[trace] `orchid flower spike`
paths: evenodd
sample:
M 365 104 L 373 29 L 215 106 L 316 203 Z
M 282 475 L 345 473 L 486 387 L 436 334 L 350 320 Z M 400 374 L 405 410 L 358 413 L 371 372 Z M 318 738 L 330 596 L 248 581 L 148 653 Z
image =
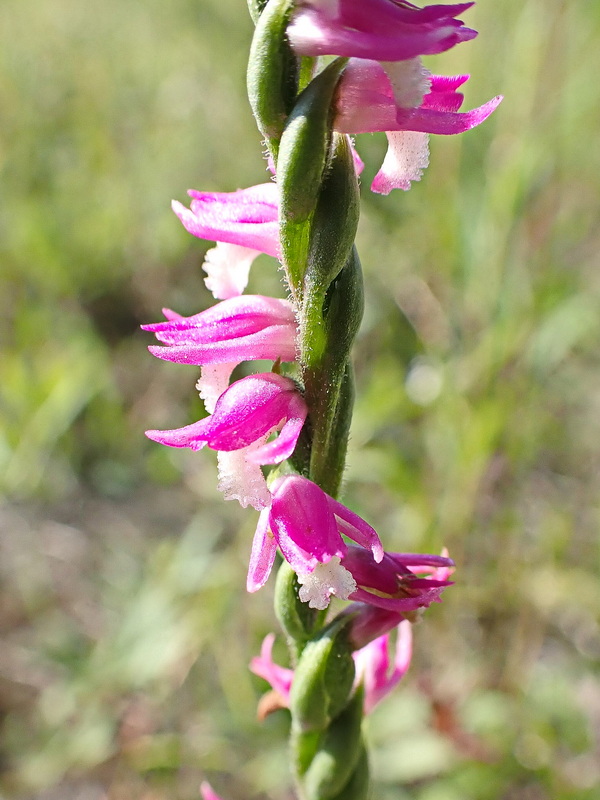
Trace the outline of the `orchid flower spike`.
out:
M 382 545 L 376 531 L 356 514 L 328 495 L 313 482 L 299 475 L 289 475 L 276 479 L 271 488 L 273 505 L 261 512 L 254 539 L 247 581 L 248 591 L 253 592 L 262 587 L 268 578 L 273 564 L 277 547 L 297 574 L 301 588 L 299 594 L 301 600 L 313 608 L 326 609 L 332 595 L 346 600 L 357 591 L 357 585 L 351 574 L 340 562 L 349 549 L 341 534 L 355 541 L 374 563 L 383 557 Z
M 200 238 L 217 241 L 216 247 L 207 251 L 203 268 L 207 275 L 205 283 L 216 299 L 227 299 L 241 294 L 247 286 L 250 266 L 261 252 L 279 258 L 278 209 L 278 191 L 275 183 L 266 183 L 229 193 L 210 193 L 191 190 L 187 193 L 193 198 L 189 209 L 177 201 L 172 201 L 172 208 L 188 232 Z
M 225 495 L 225 499 L 237 499 L 243 507 L 265 508 L 270 502 L 270 494 L 259 465 L 280 463 L 292 455 L 307 414 L 307 406 L 294 381 L 275 373 L 265 373 L 247 377 L 235 382 L 219 397 L 212 415 L 186 427 L 166 431 L 150 430 L 145 433 L 150 439 L 172 447 L 188 447 L 197 451 L 206 445 L 219 452 L 219 488 Z M 279 435 L 274 441 L 266 442 L 274 431 L 279 431 Z
M 202 374 L 197 387 L 209 413 L 213 412 L 218 398 L 228 385 L 230 376 L 235 366 L 244 361 L 262 359 L 288 361 L 294 361 L 296 354 L 296 318 L 292 306 L 288 301 L 257 295 L 247 295 L 228 299 L 192 317 L 183 317 L 169 310 L 163 310 L 168 321 L 142 326 L 143 329 L 154 333 L 157 339 L 166 346 L 149 346 L 150 352 L 157 357 L 172 362 L 202 366 Z
M 435 5 L 419 8 L 403 0 L 307 0 L 300 0 L 288 31 L 289 39 L 297 53 L 308 56 L 331 55 L 388 61 L 402 61 L 421 55 L 429 55 L 444 52 L 459 43 L 474 38 L 477 32 L 465 26 L 456 16 L 472 6 L 472 2 L 449 5 Z
M 341 79 L 337 94 L 334 126 L 339 132 L 355 134 L 368 132 L 385 131 L 388 139 L 388 150 L 384 161 L 371 186 L 374 192 L 387 194 L 394 188 L 409 189 L 411 181 L 420 179 L 429 161 L 428 133 L 450 135 L 464 132 L 482 123 L 495 109 L 502 100 L 501 96 L 496 97 L 479 107 L 467 112 L 458 113 L 464 97 L 457 89 L 469 79 L 468 75 L 450 77 L 434 76 L 423 67 L 418 57 L 407 61 L 383 64 L 372 60 L 350 59 Z

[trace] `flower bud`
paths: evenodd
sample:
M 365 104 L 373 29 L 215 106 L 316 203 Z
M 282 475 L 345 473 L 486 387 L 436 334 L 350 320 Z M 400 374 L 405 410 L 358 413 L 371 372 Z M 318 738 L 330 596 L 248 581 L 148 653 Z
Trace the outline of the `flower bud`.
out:
M 249 100 L 260 131 L 273 146 L 275 153 L 296 93 L 297 85 L 297 62 L 286 36 L 286 29 L 293 4 L 291 0 L 270 0 L 258 18 L 251 48 L 247 76 L 247 84 Z
M 305 732 L 325 730 L 345 707 L 351 694 L 355 676 L 355 668 L 346 632 L 349 621 L 347 617 L 337 619 L 318 635 L 307 643 L 297 665 L 290 695 L 290 706 L 295 724 L 299 731 Z

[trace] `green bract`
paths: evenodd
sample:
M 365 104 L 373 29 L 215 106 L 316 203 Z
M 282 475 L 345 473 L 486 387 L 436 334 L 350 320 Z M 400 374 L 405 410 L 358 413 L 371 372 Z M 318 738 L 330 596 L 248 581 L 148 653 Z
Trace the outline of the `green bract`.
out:
M 293 5 L 292 0 L 270 0 L 259 17 L 252 42 L 247 73 L 247 84 L 249 100 L 260 131 L 265 137 L 274 157 L 276 158 L 279 140 L 283 132 L 287 117 L 292 108 L 297 88 L 297 61 L 285 36 L 286 28 Z

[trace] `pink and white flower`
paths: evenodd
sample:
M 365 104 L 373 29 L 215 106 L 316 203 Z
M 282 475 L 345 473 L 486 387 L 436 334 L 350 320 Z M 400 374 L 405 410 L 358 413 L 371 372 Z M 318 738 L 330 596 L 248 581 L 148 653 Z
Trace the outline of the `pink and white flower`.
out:
M 202 239 L 214 240 L 218 244 L 206 253 L 206 259 L 203 268 L 207 275 L 204 283 L 217 299 L 227 299 L 241 294 L 247 285 L 250 265 L 261 252 L 279 258 L 278 210 L 277 189 L 275 183 L 265 183 L 230 193 L 211 193 L 192 190 L 188 192 L 192 199 L 189 209 L 177 201 L 172 202 L 173 209 L 188 232 Z
M 495 109 L 503 98 L 499 96 L 468 112 L 457 112 L 465 98 L 457 89 L 469 79 L 468 75 L 448 77 L 431 75 L 422 65 L 419 58 L 384 65 L 374 60 L 350 59 L 340 81 L 336 101 L 336 113 L 334 126 L 339 132 L 354 134 L 379 131 L 385 131 L 388 139 L 388 150 L 384 161 L 370 188 L 375 192 L 387 194 L 394 188 L 409 189 L 412 180 L 419 180 L 429 161 L 428 134 L 450 135 L 465 132 L 482 123 Z
M 461 42 L 470 40 L 477 35 L 476 31 L 466 27 L 456 16 L 472 6 L 472 2 L 449 5 L 434 5 L 420 8 L 402 0 L 306 0 L 300 0 L 287 32 L 293 47 L 299 54 L 312 56 L 331 55 L 388 61 L 402 61 L 418 56 L 441 53 Z
M 409 668 L 412 656 L 412 632 L 411 623 L 407 620 L 402 620 L 395 629 L 395 647 L 393 660 L 390 659 L 390 651 L 394 645 L 392 641 L 393 632 L 389 631 L 353 653 L 356 671 L 356 685 L 362 684 L 364 688 L 364 707 L 365 713 L 370 713 L 379 702 L 391 692 L 404 676 Z
M 150 353 L 161 359 L 178 363 L 202 366 L 202 376 L 198 383 L 198 389 L 209 413 L 213 412 L 218 398 L 227 387 L 231 373 L 236 366 L 243 361 L 265 359 L 271 360 L 294 361 L 296 356 L 296 317 L 292 306 L 288 301 L 257 295 L 246 295 L 225 300 L 206 310 L 190 317 L 183 317 L 167 309 L 163 310 L 167 321 L 143 326 L 144 330 L 151 331 L 164 346 L 149 346 Z
M 280 463 L 292 455 L 307 414 L 307 406 L 294 381 L 274 373 L 265 373 L 247 377 L 235 382 L 219 397 L 212 415 L 185 427 L 166 431 L 150 430 L 145 433 L 150 439 L 172 447 L 187 447 L 197 451 L 206 445 L 219 452 L 219 489 L 224 492 L 226 499 L 237 499 L 243 507 L 251 506 L 260 509 L 269 505 L 271 499 L 260 465 Z M 275 430 L 280 432 L 274 441 L 266 441 Z
M 278 545 L 284 557 L 297 574 L 301 588 L 298 596 L 312 608 L 326 609 L 332 595 L 348 600 L 358 588 L 350 572 L 340 562 L 349 550 L 341 534 L 355 541 L 374 563 L 383 557 L 382 545 L 376 531 L 356 514 L 328 495 L 309 479 L 296 475 L 289 475 L 277 479 L 271 487 L 272 505 L 261 512 L 253 543 L 247 582 L 248 591 L 254 592 L 263 586 L 270 573 Z

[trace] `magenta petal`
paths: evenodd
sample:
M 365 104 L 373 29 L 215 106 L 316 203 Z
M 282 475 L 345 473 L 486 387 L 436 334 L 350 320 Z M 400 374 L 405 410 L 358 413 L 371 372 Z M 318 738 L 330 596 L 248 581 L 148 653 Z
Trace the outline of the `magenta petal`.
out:
M 208 782 L 204 781 L 200 785 L 200 793 L 203 800 L 223 800 L 220 796 L 216 794 Z
M 409 110 L 399 109 L 396 124 L 391 130 L 408 130 L 441 135 L 450 135 L 465 132 L 479 125 L 493 113 L 502 100 L 503 96 L 498 96 L 479 107 L 467 112 L 439 111 L 422 107 L 418 109 Z
M 304 418 L 296 418 L 287 420 L 276 439 L 259 448 L 251 455 L 250 459 L 256 463 L 265 465 L 270 464 L 276 464 L 280 463 L 288 458 L 293 454 L 299 435 L 304 423 Z
M 191 209 L 187 208 L 177 201 L 173 201 L 172 206 L 174 211 L 188 231 L 199 238 L 239 245 L 275 256 L 279 254 L 278 208 L 277 187 L 273 182 L 230 193 L 204 193 L 189 191 L 192 198 Z
M 442 590 L 438 588 L 426 593 L 421 593 L 417 596 L 396 598 L 388 597 L 383 597 L 360 588 L 350 596 L 352 600 L 363 602 L 386 610 L 404 613 L 428 607 L 432 603 L 438 601 Z
M 446 555 L 420 554 L 391 552 L 387 554 L 399 564 L 415 569 L 431 567 L 439 568 L 440 567 L 455 567 L 455 562 Z
M 329 505 L 330 509 L 335 515 L 340 520 L 348 524 L 343 526 L 343 533 L 362 546 L 371 550 L 375 561 L 379 562 L 383 559 L 384 553 L 380 538 L 375 530 L 364 520 L 345 506 L 333 498 L 328 497 Z
M 365 713 L 370 713 L 380 700 L 389 694 L 404 676 L 410 664 L 412 653 L 412 636 L 411 625 L 407 620 L 403 620 L 397 627 L 396 650 L 391 671 L 390 666 L 389 649 L 391 645 L 391 632 L 377 638 L 358 651 L 354 653 L 354 657 L 357 669 L 357 674 L 361 676 L 365 692 Z
M 326 563 L 334 556 L 343 556 L 347 548 L 338 532 L 334 517 L 328 506 L 328 497 L 314 482 L 296 475 L 284 477 L 275 481 L 272 488 L 273 498 L 271 513 L 271 526 L 278 544 L 285 558 L 297 573 L 310 573 L 318 563 Z
M 270 574 L 276 554 L 276 544 L 269 530 L 269 520 L 270 508 L 265 508 L 260 514 L 253 542 L 247 577 L 247 591 L 251 593 L 260 589 L 266 582 Z
M 158 338 L 166 343 L 177 343 L 183 334 L 187 334 L 192 342 L 205 343 L 224 340 L 256 332 L 272 325 L 286 325 L 295 326 L 295 316 L 293 308 L 288 301 L 259 295 L 244 295 L 225 300 L 191 317 L 183 317 L 167 310 L 163 312 L 170 317 L 165 322 L 155 323 L 141 326 L 143 330 L 154 332 Z
M 245 360 L 268 359 L 295 360 L 296 319 L 292 306 L 288 301 L 265 297 L 248 295 L 228 299 L 192 317 L 177 317 L 169 319 L 165 322 L 142 326 L 146 330 L 153 332 L 159 340 L 170 346 L 149 348 L 152 353 L 162 359 L 182 363 L 201 365 L 227 362 L 238 363 Z
M 149 439 L 168 446 L 179 448 L 188 447 L 193 450 L 197 451 L 203 448 L 206 444 L 207 434 L 206 436 L 208 419 L 204 419 L 195 423 L 181 428 L 163 431 L 159 430 L 149 430 L 144 433 Z
M 201 345 L 183 345 L 166 347 L 156 346 L 149 346 L 149 351 L 158 358 L 176 363 L 199 365 L 224 362 L 223 361 L 239 363 L 248 360 L 267 359 L 271 360 L 294 361 L 296 352 L 295 341 L 295 333 L 287 326 L 273 326 L 263 331 L 228 341 L 222 341 Z
M 324 55 L 334 55 L 386 61 L 395 61 L 406 60 L 422 55 L 431 55 L 443 52 L 463 41 L 468 41 L 476 36 L 477 32 L 463 26 L 451 24 L 441 24 L 428 29 L 420 29 L 416 26 L 406 26 L 402 32 L 398 30 L 377 32 L 347 28 L 334 21 L 328 20 L 309 9 L 299 13 L 293 20 L 288 30 L 288 35 L 293 46 L 300 54 L 313 56 Z
M 264 445 L 252 454 L 251 459 L 260 464 L 275 464 L 280 463 L 292 455 L 296 446 L 297 441 L 305 421 L 308 411 L 305 401 L 299 394 L 293 393 L 287 400 L 287 406 L 285 414 L 287 420 L 275 440 Z
M 351 572 L 358 585 L 371 587 L 382 593 L 391 595 L 396 593 L 398 589 L 397 566 L 394 560 L 386 553 L 380 562 L 375 562 L 370 552 L 360 547 L 350 546 L 342 562 L 343 566 Z
M 338 13 L 340 17 L 346 25 L 357 28 L 376 26 L 381 30 L 389 30 L 388 26 L 413 25 L 435 23 L 441 20 L 448 21 L 472 7 L 475 2 L 469 2 L 450 5 L 440 4 L 419 8 L 409 3 L 398 3 L 387 0 L 364 0 L 359 3 L 354 0 L 339 0 Z
M 287 419 L 296 398 L 303 403 L 296 386 L 292 380 L 273 373 L 265 373 L 246 377 L 232 384 L 220 397 L 208 425 L 208 441 L 211 448 L 226 451 L 235 450 L 248 445 L 260 439 L 280 424 L 282 420 Z M 256 450 L 251 460 L 257 463 L 262 463 L 256 456 Z
M 289 705 L 289 699 L 290 691 L 294 675 L 293 670 L 282 667 L 273 661 L 272 651 L 275 635 L 271 633 L 267 635 L 263 641 L 260 656 L 252 659 L 250 663 L 250 670 L 255 674 L 267 681 L 276 692 L 285 705 Z
M 463 85 L 469 80 L 470 76 L 469 74 L 461 74 L 463 75 L 451 76 L 447 76 L 431 75 L 431 92 L 435 93 L 440 92 L 446 93 L 449 92 L 455 92 L 459 87 Z

